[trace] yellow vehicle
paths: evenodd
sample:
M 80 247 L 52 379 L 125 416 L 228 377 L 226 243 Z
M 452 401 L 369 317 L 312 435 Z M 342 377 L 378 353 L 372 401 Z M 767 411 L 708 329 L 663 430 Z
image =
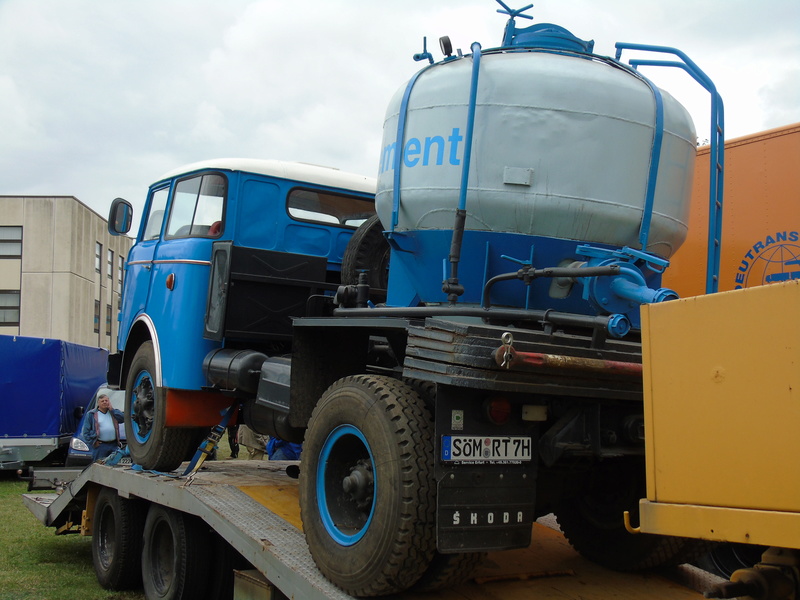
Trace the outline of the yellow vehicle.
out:
M 767 550 L 756 567 L 735 571 L 730 582 L 714 587 L 706 597 L 782 600 L 800 598 L 800 438 L 797 434 L 800 418 L 800 280 L 796 280 L 642 307 L 643 362 L 647 479 L 647 496 L 639 505 L 641 532 L 765 546 Z

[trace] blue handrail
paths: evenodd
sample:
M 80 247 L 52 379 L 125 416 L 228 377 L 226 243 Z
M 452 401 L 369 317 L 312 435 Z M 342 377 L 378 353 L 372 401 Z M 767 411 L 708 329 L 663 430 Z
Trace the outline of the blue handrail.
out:
M 480 70 L 481 50 L 481 46 L 478 42 L 474 42 L 471 46 L 473 58 L 469 101 L 465 139 L 465 147 L 462 168 L 461 184 L 458 209 L 465 210 L 471 158 L 477 100 L 478 82 Z
M 628 62 L 635 69 L 640 66 L 651 66 L 674 67 L 683 69 L 711 94 L 710 170 L 708 242 L 707 254 L 706 293 L 718 292 L 720 260 L 723 199 L 724 163 L 724 106 L 722 100 L 710 78 L 682 51 L 670 47 L 625 43 L 616 43 L 616 58 L 619 62 L 623 49 L 650 52 L 672 54 L 680 58 L 683 62 L 642 59 L 633 59 Z
M 395 149 L 393 159 L 393 192 L 392 217 L 389 229 L 390 233 L 393 233 L 399 221 L 399 209 L 400 205 L 402 156 L 404 143 L 406 122 L 411 92 L 420 75 L 435 65 L 431 63 L 413 75 L 407 84 L 401 103 L 398 116 L 397 132 L 395 142 Z M 417 57 L 422 55 L 415 55 L 415 60 L 419 60 Z M 426 48 L 423 52 L 427 53 Z

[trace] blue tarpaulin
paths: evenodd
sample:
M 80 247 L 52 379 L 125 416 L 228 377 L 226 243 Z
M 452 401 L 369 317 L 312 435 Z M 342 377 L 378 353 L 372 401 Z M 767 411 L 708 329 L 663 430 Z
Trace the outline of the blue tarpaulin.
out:
M 0 437 L 29 437 L 69 435 L 75 432 L 77 424 L 74 413 L 75 406 L 85 407 L 97 388 L 106 381 L 107 354 L 106 349 L 84 346 L 59 340 L 0 335 Z

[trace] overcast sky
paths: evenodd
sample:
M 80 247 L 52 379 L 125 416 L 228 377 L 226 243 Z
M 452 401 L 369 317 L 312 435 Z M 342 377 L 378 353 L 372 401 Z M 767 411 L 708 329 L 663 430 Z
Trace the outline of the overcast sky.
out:
M 124 196 L 140 211 L 149 184 L 166 172 L 183 164 L 207 158 L 241 156 L 310 162 L 372 176 L 377 173 L 384 112 L 391 95 L 424 65 L 411 60 L 425 37 L 438 62 L 438 37 L 447 34 L 466 53 L 474 40 L 489 48 L 499 45 L 505 20 L 491 0 L 0 0 L 0 195 L 73 195 L 105 217 L 112 198 Z M 539 0 L 530 12 L 537 22 L 555 22 L 584 39 L 595 39 L 595 53 L 613 56 L 615 41 L 662 45 L 680 48 L 712 78 L 725 102 L 727 139 L 800 121 L 800 0 Z M 709 95 L 680 70 L 649 68 L 644 72 L 685 104 L 694 117 L 700 139 L 708 139 Z

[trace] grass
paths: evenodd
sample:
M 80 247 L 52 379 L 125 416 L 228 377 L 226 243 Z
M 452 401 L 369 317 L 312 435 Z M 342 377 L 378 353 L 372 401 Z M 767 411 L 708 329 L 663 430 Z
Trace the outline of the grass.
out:
M 142 591 L 117 592 L 105 590 L 97 583 L 92 562 L 91 538 L 73 534 L 56 536 L 53 528 L 45 527 L 30 513 L 23 503 L 22 494 L 27 492 L 27 483 L 18 480 L 14 472 L 0 471 L 0 600 L 145 600 Z M 231 455 L 227 440 L 224 435 L 218 449 L 218 459 L 226 459 Z M 238 459 L 246 458 L 247 453 L 243 447 Z

